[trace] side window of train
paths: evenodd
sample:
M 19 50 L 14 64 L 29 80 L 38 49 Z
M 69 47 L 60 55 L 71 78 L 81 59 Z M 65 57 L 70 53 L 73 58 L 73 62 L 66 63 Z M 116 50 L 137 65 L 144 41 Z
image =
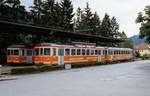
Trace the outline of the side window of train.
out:
M 43 53 L 43 48 L 40 48 L 40 54 L 42 57 Z
M 64 56 L 64 50 L 65 49 L 61 48 L 59 49 L 58 50 L 58 55 L 60 56 Z
M 107 55 L 108 55 L 108 51 L 106 50 L 104 50 L 104 54 Z
M 70 56 L 70 49 L 65 49 L 65 56 Z
M 98 55 L 98 50 L 95 50 L 95 55 Z
M 85 49 L 82 49 L 82 54 L 84 57 L 85 53 Z
M 51 55 L 51 48 L 44 48 L 44 55 L 49 56 Z
M 88 48 L 86 51 L 86 55 L 90 55 L 90 50 Z
M 81 49 L 77 49 L 77 55 L 81 55 Z
M 53 52 L 52 56 L 56 56 L 57 52 L 56 54 L 56 48 L 52 48 L 52 54 Z
M 17 49 L 14 50 L 14 55 L 17 56 L 19 55 L 19 50 Z
M 71 49 L 71 54 L 72 56 L 76 55 L 76 50 L 75 49 Z
M 39 56 L 39 48 L 36 48 L 35 51 L 35 55 L 38 56 Z
M 94 50 L 91 50 L 91 55 L 94 55 Z

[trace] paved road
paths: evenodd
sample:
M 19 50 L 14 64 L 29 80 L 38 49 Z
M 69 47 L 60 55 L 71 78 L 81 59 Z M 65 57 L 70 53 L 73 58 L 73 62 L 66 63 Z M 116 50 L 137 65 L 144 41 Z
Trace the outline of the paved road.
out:
M 102 66 L 96 67 L 91 67 L 78 69 L 66 70 L 54 72 L 50 72 L 38 74 L 29 75 L 17 76 L 18 80 L 6 81 L 1 81 L 0 84 L 0 96 L 150 96 L 150 61 L 146 60 L 148 61 L 138 61 L 134 62 L 111 65 Z

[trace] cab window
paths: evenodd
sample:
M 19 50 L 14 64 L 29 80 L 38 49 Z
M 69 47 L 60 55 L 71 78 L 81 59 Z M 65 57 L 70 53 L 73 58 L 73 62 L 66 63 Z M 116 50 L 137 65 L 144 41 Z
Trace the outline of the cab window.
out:
M 10 56 L 11 54 L 11 50 L 8 49 L 7 51 L 7 55 Z
M 14 50 L 14 55 L 17 56 L 19 55 L 19 50 Z

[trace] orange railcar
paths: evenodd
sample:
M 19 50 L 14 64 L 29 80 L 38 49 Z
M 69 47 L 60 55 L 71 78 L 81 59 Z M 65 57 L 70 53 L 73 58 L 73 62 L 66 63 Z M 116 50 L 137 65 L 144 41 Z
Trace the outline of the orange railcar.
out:
M 73 44 L 65 44 L 47 43 L 40 43 L 33 47 L 31 47 L 23 45 L 17 45 L 9 46 L 7 49 L 7 60 L 8 64 L 27 64 L 46 65 L 62 65 L 69 64 L 84 63 L 97 62 L 101 62 L 110 61 L 108 62 L 118 61 L 129 60 L 133 58 L 132 51 L 132 49 L 128 48 L 124 48 L 106 47 L 99 47 L 92 43 L 84 44 L 86 43 L 80 44 L 77 43 Z
M 132 59 L 132 49 L 128 48 L 122 48 L 104 47 L 97 47 L 92 45 L 84 44 L 77 44 L 79 45 L 74 44 L 70 45 L 66 45 L 50 43 L 41 43 L 34 47 L 34 53 L 33 60 L 34 64 L 39 65 L 59 65 L 70 64 L 83 63 L 98 62 L 113 61 L 117 61 L 128 60 Z
M 33 53 L 33 48 L 25 45 L 11 45 L 13 46 L 9 46 L 7 49 L 7 63 L 10 64 L 32 64 L 33 63 L 32 59 Z

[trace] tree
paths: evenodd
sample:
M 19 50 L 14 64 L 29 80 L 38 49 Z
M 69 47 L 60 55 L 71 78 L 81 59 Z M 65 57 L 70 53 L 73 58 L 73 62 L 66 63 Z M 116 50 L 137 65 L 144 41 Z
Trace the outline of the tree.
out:
M 79 24 L 81 24 L 82 16 L 82 10 L 79 6 L 76 13 L 77 19 L 76 17 L 75 23 L 76 27 L 75 25 L 76 29 L 77 30 L 81 29 L 81 25 Z
M 20 22 L 18 23 L 23 22 L 25 22 L 27 18 L 27 14 L 26 16 L 27 13 L 24 6 L 20 5 L 20 0 L 1 0 L 0 3 L 0 19 L 2 20 L 11 21 Z
M 141 24 L 140 31 L 140 38 L 142 38 L 146 37 L 146 40 L 149 44 L 150 42 L 150 6 L 146 6 L 144 10 L 145 12 L 144 13 L 140 12 L 138 15 L 137 20 L 136 18 L 136 23 L 140 23 Z
M 124 33 L 126 32 L 122 32 L 122 34 L 120 31 L 119 35 L 122 40 L 123 40 L 125 41 L 121 43 L 116 45 L 117 47 L 126 48 L 133 48 L 133 42 L 131 38 L 128 38 L 126 34 Z
M 110 33 L 111 35 L 111 22 L 110 18 L 108 14 L 105 14 L 105 15 L 102 21 L 101 26 L 102 36 L 107 37 L 111 37 Z
M 111 27 L 110 37 L 113 38 L 118 38 L 119 36 L 119 24 L 117 22 L 115 17 L 113 17 L 110 22 L 111 22 L 111 26 L 110 29 Z
M 88 34 L 92 34 L 93 33 L 92 30 L 93 30 L 92 27 L 91 28 L 93 21 L 92 23 L 93 17 L 93 15 L 89 6 L 89 3 L 87 3 L 86 8 L 85 7 L 82 13 L 82 11 L 78 14 L 80 14 L 80 20 L 81 20 L 78 25 L 80 26 L 77 26 L 77 29 L 80 30 L 81 33 Z M 79 11 L 79 10 L 78 9 L 78 11 Z
M 100 26 L 101 22 L 99 17 L 96 11 L 92 19 L 92 23 L 91 26 L 93 30 L 92 35 L 101 35 L 101 31 Z
M 65 30 L 73 30 L 73 15 L 74 17 L 73 8 L 72 1 L 70 0 L 62 0 L 60 4 L 61 10 L 61 17 L 60 22 L 61 20 L 60 24 L 61 26 L 59 27 L 61 27 Z
M 42 20 L 42 24 L 44 24 L 46 26 L 50 26 L 48 27 L 55 26 L 54 17 L 55 12 L 54 9 L 55 4 L 55 0 L 46 0 L 48 1 L 44 1 L 42 5 L 42 16 L 43 14 L 42 18 L 43 16 Z
M 30 12 L 31 10 L 31 20 L 33 24 L 38 25 L 42 25 L 42 10 L 43 4 L 42 0 L 34 0 L 34 4 L 33 2 L 34 5 L 29 8 L 31 8 Z M 43 25 L 44 25 L 44 24 L 43 23 Z

